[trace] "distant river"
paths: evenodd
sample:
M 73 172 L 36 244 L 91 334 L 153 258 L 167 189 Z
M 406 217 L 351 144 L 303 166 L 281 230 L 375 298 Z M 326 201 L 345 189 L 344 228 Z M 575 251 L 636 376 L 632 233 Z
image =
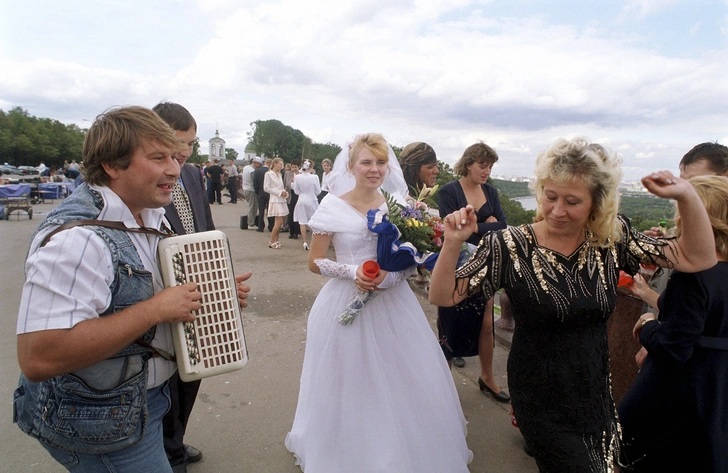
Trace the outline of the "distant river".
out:
M 537 210 L 536 198 L 533 196 L 527 196 L 525 197 L 514 198 L 510 200 L 513 200 L 519 202 L 525 210 Z

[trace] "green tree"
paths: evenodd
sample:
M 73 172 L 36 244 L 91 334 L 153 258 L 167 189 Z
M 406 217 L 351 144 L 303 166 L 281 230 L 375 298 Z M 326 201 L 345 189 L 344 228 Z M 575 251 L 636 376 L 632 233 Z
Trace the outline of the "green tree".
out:
M 253 144 L 258 154 L 269 158 L 278 157 L 282 158 L 285 162 L 289 162 L 294 159 L 300 159 L 303 155 L 304 148 L 307 138 L 301 131 L 293 128 L 284 124 L 278 120 L 257 120 L 251 124 L 252 131 L 248 133 L 249 142 Z M 311 143 L 310 138 L 307 143 Z
M 31 116 L 28 112 L 19 107 L 15 107 L 8 112 L 0 111 L 0 160 L 17 165 L 26 165 L 37 166 L 42 160 L 47 166 L 62 165 L 64 160 L 81 159 L 81 154 L 84 132 L 75 125 L 66 125 L 56 120 Z
M 499 192 L 499 195 L 501 206 L 506 216 L 507 224 L 513 226 L 518 226 L 527 223 L 532 223 L 536 213 L 534 210 L 525 210 L 519 201 L 511 200 L 505 193 Z
M 225 151 L 226 159 L 235 161 L 236 160 L 237 160 L 239 155 L 237 151 L 233 148 L 226 148 Z
M 447 183 L 458 179 L 451 167 L 446 163 L 438 160 L 438 163 L 439 172 L 436 180 L 436 184 L 441 187 L 443 185 Z
M 338 155 L 341 151 L 341 147 L 330 142 L 325 144 L 317 143 L 312 143 L 309 157 L 314 163 L 315 169 L 320 178 L 323 176 L 323 169 L 321 164 L 324 159 L 329 159 L 333 163 Z
M 207 155 L 200 154 L 200 145 L 199 140 L 197 137 L 193 142 L 193 149 L 191 154 L 188 160 L 188 162 L 195 164 L 201 164 L 207 161 L 208 157 Z
M 524 197 L 532 195 L 531 191 L 530 191 L 528 182 L 517 182 L 506 180 L 492 179 L 492 184 L 499 189 L 502 193 L 506 195 L 510 198 Z
M 660 220 L 665 219 L 668 228 L 674 226 L 674 221 L 675 207 L 673 201 L 663 199 L 650 195 L 630 195 L 622 194 L 620 202 L 620 213 L 630 218 L 632 224 L 634 228 L 640 231 L 644 231 L 659 226 Z

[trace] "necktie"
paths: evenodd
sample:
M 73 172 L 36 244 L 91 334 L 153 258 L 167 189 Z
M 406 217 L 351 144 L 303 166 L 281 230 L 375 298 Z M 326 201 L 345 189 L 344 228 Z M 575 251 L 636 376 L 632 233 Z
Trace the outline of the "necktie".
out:
M 194 219 L 192 213 L 188 197 L 185 191 L 178 181 L 173 188 L 172 197 L 173 203 L 184 228 L 186 234 L 191 234 L 195 233 Z

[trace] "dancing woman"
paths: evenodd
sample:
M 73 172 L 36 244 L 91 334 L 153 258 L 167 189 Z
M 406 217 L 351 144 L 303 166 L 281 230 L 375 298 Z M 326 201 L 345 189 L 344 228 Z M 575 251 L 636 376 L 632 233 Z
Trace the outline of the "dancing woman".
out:
M 298 404 L 292 428 L 285 441 L 286 447 L 295 454 L 297 462 L 306 473 L 337 472 L 468 473 L 467 464 L 473 458 L 465 442 L 466 425 L 452 377 L 424 312 L 405 279 L 412 271 L 392 273 L 383 270 L 373 279 L 364 275 L 361 264 L 376 257 L 377 235 L 368 230 L 366 214 L 369 209 L 387 209 L 381 188 L 402 200 L 407 190 L 395 155 L 380 134 L 364 134 L 357 137 L 352 145 L 337 156 L 329 183 L 330 191 L 309 223 L 313 233 L 309 264 L 311 271 L 331 278 L 322 289 L 310 311 Z M 351 325 L 341 325 L 337 318 L 358 291 L 383 291 L 367 303 Z M 333 241 L 337 262 L 327 259 L 328 247 Z
M 445 217 L 445 241 L 432 275 L 430 301 L 439 306 L 453 306 L 478 290 L 489 298 L 502 287 L 511 301 L 516 324 L 508 361 L 508 384 L 516 419 L 541 472 L 614 471 L 619 445 L 619 429 L 610 384 L 606 323 L 615 305 L 619 269 L 635 274 L 642 260 L 673 267 L 685 272 L 701 271 L 716 264 L 712 230 L 705 210 L 692 185 L 664 170 L 643 178 L 643 185 L 655 195 L 676 200 L 683 219 L 684 232 L 678 240 L 659 241 L 635 231 L 626 219 L 617 216 L 619 196 L 617 187 L 621 178 L 621 163 L 617 155 L 602 146 L 580 138 L 570 140 L 559 140 L 537 158 L 535 190 L 538 207 L 536 223 L 494 231 L 482 239 L 476 252 L 466 264 L 455 271 L 461 244 L 477 229 L 475 213 L 471 206 L 456 211 Z

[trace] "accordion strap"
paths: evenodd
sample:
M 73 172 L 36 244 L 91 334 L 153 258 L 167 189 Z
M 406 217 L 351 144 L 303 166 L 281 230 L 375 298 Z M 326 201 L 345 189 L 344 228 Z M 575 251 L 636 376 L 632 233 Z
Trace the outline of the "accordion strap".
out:
M 166 231 L 161 231 L 153 228 L 145 227 L 127 227 L 123 222 L 119 221 L 95 220 L 78 220 L 76 221 L 68 222 L 60 226 L 48 234 L 43 240 L 40 245 L 40 247 L 45 246 L 50 239 L 56 234 L 62 231 L 78 226 L 100 226 L 135 233 L 153 234 L 163 237 L 173 236 L 175 234 L 164 227 Z
M 121 221 L 93 220 L 79 220 L 68 222 L 55 229 L 44 238 L 40 245 L 42 248 L 56 234 L 62 231 L 78 226 L 98 226 L 136 233 L 153 234 L 165 238 L 175 234 L 165 227 L 163 229 L 167 231 L 161 231 L 153 228 L 145 227 L 132 228 L 128 227 Z M 141 346 L 149 349 L 153 352 L 153 356 L 159 356 L 169 361 L 176 362 L 175 356 L 163 350 L 154 347 L 141 339 L 137 339 L 134 343 Z
M 149 349 L 153 352 L 153 356 L 158 356 L 164 358 L 164 359 L 172 362 L 176 362 L 176 357 L 170 353 L 166 351 L 153 346 L 146 342 L 141 339 L 137 339 L 135 343 L 145 348 Z

